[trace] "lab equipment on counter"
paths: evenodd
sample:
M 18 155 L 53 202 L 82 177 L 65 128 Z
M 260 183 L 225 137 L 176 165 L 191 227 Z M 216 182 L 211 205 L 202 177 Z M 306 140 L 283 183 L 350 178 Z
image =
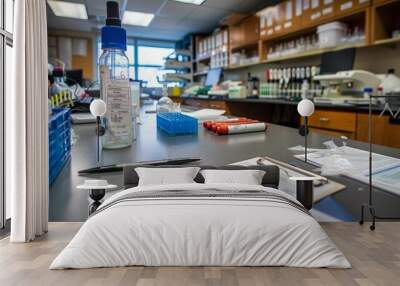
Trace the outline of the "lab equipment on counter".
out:
M 51 83 L 49 89 L 49 94 L 48 94 L 51 107 L 53 108 L 62 107 L 71 107 L 74 105 L 73 100 L 73 95 L 72 91 L 64 81 L 65 76 L 64 69 L 60 67 L 54 67 L 50 76 L 50 81 Z
M 105 128 L 101 124 L 101 117 L 105 115 L 107 110 L 107 108 L 106 104 L 103 100 L 99 99 L 93 100 L 90 106 L 90 111 L 92 115 L 96 118 L 96 135 L 97 139 L 96 144 L 96 153 L 97 165 L 101 167 L 102 161 L 101 163 L 102 147 L 99 145 L 101 144 L 100 139 L 101 136 L 104 136 L 105 132 Z
M 345 23 L 337 22 L 337 21 L 318 26 L 317 30 L 319 46 L 321 48 L 325 48 L 334 47 L 338 45 L 345 36 L 346 34 L 347 26 Z
M 234 124 L 222 125 L 217 127 L 216 132 L 219 135 L 241 134 L 243 133 L 260 132 L 264 131 L 268 128 L 267 127 L 266 123 L 260 122 L 251 122 L 247 123 L 242 123 Z
M 400 78 L 395 75 L 395 70 L 390 68 L 379 86 L 381 89 L 384 95 L 388 95 L 396 93 L 400 93 Z
M 213 68 L 208 71 L 206 79 L 204 85 L 207 87 L 213 87 L 213 86 L 218 84 L 221 78 L 222 72 L 222 68 Z
M 302 97 L 304 84 L 308 84 L 307 93 L 307 97 L 311 98 L 320 93 L 320 86 L 318 82 L 313 82 L 312 78 L 320 73 L 320 66 L 296 66 L 288 68 L 273 68 L 265 70 L 265 81 L 260 83 L 260 98 L 280 98 L 293 101 L 299 101 Z
M 321 97 L 314 97 L 315 102 L 338 104 L 369 104 L 369 97 L 365 95 L 364 90 L 365 87 L 369 87 L 376 91 L 382 80 L 376 75 L 370 72 L 362 70 L 350 70 L 348 71 L 343 71 L 332 74 L 319 75 L 314 77 L 314 81 L 319 81 L 323 88 L 323 92 Z
M 309 131 L 308 128 L 308 117 L 312 115 L 314 112 L 315 108 L 314 104 L 311 100 L 307 99 L 303 99 L 298 103 L 297 108 L 298 113 L 304 118 L 304 131 L 305 145 L 305 149 L 304 156 L 306 164 L 307 162 L 307 152 L 308 144 L 307 140 Z
M 168 96 L 164 96 L 158 100 L 156 107 L 156 112 L 159 113 L 163 113 L 172 112 L 174 107 L 174 102 Z
M 49 184 L 51 185 L 55 180 L 63 168 L 70 158 L 71 146 L 71 113 L 70 109 L 66 108 L 53 108 L 53 114 L 49 118 L 48 130 L 49 146 Z
M 101 93 L 101 97 L 105 102 L 107 106 L 107 111 L 104 117 L 102 117 L 103 123 L 106 130 L 104 136 L 101 137 L 103 148 L 108 149 L 117 149 L 131 146 L 133 140 L 132 127 L 132 99 L 130 94 L 129 71 L 129 60 L 125 53 L 127 48 L 126 43 L 126 30 L 121 27 L 121 21 L 119 15 L 119 6 L 118 2 L 112 1 L 107 1 L 107 14 L 106 25 L 101 29 L 102 37 L 102 48 L 103 52 L 100 57 L 99 62 Z
M 71 116 L 72 124 L 83 124 L 96 123 L 96 117 L 94 116 L 90 113 L 72 113 Z
M 233 98 L 242 99 L 247 97 L 247 89 L 245 86 L 241 85 L 240 84 L 242 83 L 237 83 L 229 86 L 228 92 L 228 96 L 229 98 Z
M 156 117 L 157 127 L 170 136 L 185 135 L 197 134 L 198 130 L 198 120 L 194 118 L 181 113 L 175 112 L 162 112 L 157 114 L 157 119 Z
M 245 118 L 232 118 L 234 119 L 229 119 L 221 121 L 207 121 L 203 123 L 203 127 L 210 131 L 215 133 L 219 135 L 224 135 L 235 134 L 255 132 L 265 131 L 267 128 L 267 124 L 263 122 L 256 120 Z
M 218 125 L 218 124 L 222 123 L 232 123 L 243 122 L 247 122 L 251 120 L 244 117 L 239 117 L 241 118 L 234 118 L 226 120 L 218 121 L 204 121 L 203 123 L 203 127 L 211 131 L 215 132 Z
M 141 105 L 140 100 L 142 88 L 141 87 L 141 81 L 131 80 L 130 81 L 130 89 L 132 106 L 133 116 L 135 116 L 135 121 L 138 125 L 139 124 L 141 123 L 140 116 L 140 109 Z
M 259 97 L 259 87 L 260 81 L 258 77 L 251 76 L 251 73 L 248 73 L 247 84 L 247 97 L 250 98 L 255 98 Z

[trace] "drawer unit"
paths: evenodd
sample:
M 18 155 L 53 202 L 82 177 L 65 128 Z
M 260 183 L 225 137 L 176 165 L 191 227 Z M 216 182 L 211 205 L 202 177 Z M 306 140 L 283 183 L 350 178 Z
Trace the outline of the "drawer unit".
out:
M 356 139 L 356 135 L 354 132 L 338 131 L 323 129 L 311 127 L 309 128 L 311 132 L 314 132 L 332 137 L 336 137 L 340 138 L 341 136 L 345 136 L 349 138 L 350 139 Z
M 391 147 L 400 148 L 400 123 L 398 122 L 395 123 L 390 121 L 390 116 L 380 116 L 375 113 L 372 117 L 372 143 Z M 356 140 L 361 141 L 368 142 L 369 120 L 368 114 L 364 113 L 358 113 L 357 116 L 357 133 Z
M 200 108 L 208 108 L 217 109 L 226 110 L 226 102 L 222 100 L 211 100 L 197 99 L 192 98 L 188 99 L 184 99 L 182 103 L 190 106 L 194 106 Z
M 349 14 L 359 11 L 369 6 L 370 4 L 370 0 L 336 0 L 335 3 L 335 15 L 338 16 Z
M 356 118 L 356 114 L 352 112 L 330 111 L 316 111 L 309 119 L 309 126 L 312 127 L 329 130 L 343 131 L 352 133 L 356 132 L 356 124 L 357 120 Z
M 223 101 L 210 100 L 209 103 L 209 108 L 216 109 L 226 110 L 226 103 Z
M 209 108 L 209 102 L 208 100 L 196 99 L 185 99 L 184 102 L 184 104 L 191 106 L 193 106 L 201 108 Z

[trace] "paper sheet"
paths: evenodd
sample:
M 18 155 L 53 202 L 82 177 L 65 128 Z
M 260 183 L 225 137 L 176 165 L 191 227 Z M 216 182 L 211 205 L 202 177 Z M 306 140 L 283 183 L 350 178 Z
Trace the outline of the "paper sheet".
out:
M 225 110 L 213 109 L 202 109 L 192 112 L 183 112 L 183 114 L 193 117 L 199 120 L 212 120 L 219 119 L 224 113 L 225 115 Z
M 268 159 L 264 159 L 262 164 L 269 165 L 277 165 L 280 169 L 280 180 L 279 189 L 284 192 L 296 198 L 296 182 L 289 179 L 292 177 L 300 177 L 306 175 L 304 174 L 285 167 L 281 165 L 268 161 Z M 330 180 L 326 183 L 320 184 L 316 183 L 314 186 L 314 203 L 318 202 L 328 196 L 332 195 L 337 192 L 345 190 L 345 186 L 336 182 Z M 262 157 L 258 157 L 247 160 L 235 163 L 232 165 L 242 165 L 246 166 L 257 165 L 257 160 Z M 317 179 L 320 176 L 315 175 Z
M 322 167 L 331 164 L 334 162 L 339 162 L 338 168 L 341 174 L 350 178 L 355 179 L 364 183 L 368 183 L 369 179 L 369 152 L 362 150 L 346 146 L 342 146 L 335 149 L 323 150 L 309 154 L 308 157 L 309 162 Z M 400 159 L 395 158 L 379 154 L 373 153 L 372 157 L 373 183 L 374 186 L 395 194 L 400 195 Z M 296 158 L 304 160 L 304 155 L 295 155 Z M 344 166 L 340 165 L 340 161 L 346 164 Z

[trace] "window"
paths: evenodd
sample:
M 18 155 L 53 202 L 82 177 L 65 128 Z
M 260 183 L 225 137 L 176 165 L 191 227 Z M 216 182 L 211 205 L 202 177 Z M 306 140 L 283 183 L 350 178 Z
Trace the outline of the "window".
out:
M 174 50 L 175 43 L 171 42 L 165 42 L 146 40 L 128 39 L 128 42 L 126 54 L 129 60 L 129 72 L 130 78 L 147 82 L 146 87 L 161 87 L 163 86 L 157 82 L 157 75 L 162 81 L 162 75 L 168 72 L 174 72 L 161 69 L 164 63 L 164 58 L 171 54 Z M 98 42 L 98 57 L 100 57 L 102 52 L 101 47 L 101 42 Z
M 138 55 L 139 65 L 146 66 L 144 65 L 153 66 L 162 66 L 164 62 L 164 58 L 171 54 L 174 50 L 174 49 L 167 48 L 151 47 L 143 46 L 139 46 L 138 49 Z
M 147 87 L 162 87 L 162 84 L 158 83 L 157 78 L 158 76 L 162 81 L 162 75 L 171 71 L 161 70 L 164 63 L 164 58 L 171 54 L 174 50 L 173 48 L 145 46 L 138 46 L 138 79 L 147 82 Z
M 14 11 L 14 0 L 0 0 L 0 228 L 4 228 L 6 219 L 10 218 L 10 194 L 6 192 L 5 183 L 5 174 L 4 176 L 5 168 L 4 158 L 5 150 L 5 124 L 4 120 L 5 116 L 5 101 L 8 96 L 10 96 L 12 86 L 10 85 L 12 72 L 11 71 L 13 65 L 12 60 L 12 53 L 13 39 L 12 35 L 13 31 Z

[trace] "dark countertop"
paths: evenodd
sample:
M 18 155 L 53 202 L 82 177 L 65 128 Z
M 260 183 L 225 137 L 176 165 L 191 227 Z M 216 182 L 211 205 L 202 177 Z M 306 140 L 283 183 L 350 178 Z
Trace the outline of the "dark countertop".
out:
M 208 100 L 225 101 L 229 103 L 246 103 L 267 104 L 288 105 L 292 105 L 294 106 L 298 104 L 298 102 L 285 100 L 286 99 L 272 98 L 254 98 L 238 99 L 219 97 L 212 97 L 208 98 L 189 96 L 183 96 L 180 98 L 185 99 Z M 316 108 L 330 109 L 346 111 L 361 112 L 368 112 L 368 106 L 364 105 L 339 104 L 319 103 L 315 103 Z M 380 105 L 373 105 L 372 110 L 374 113 L 383 111 L 384 106 Z
M 293 158 L 293 153 L 288 151 L 289 147 L 304 144 L 304 138 L 299 135 L 297 129 L 269 124 L 267 132 L 254 133 L 224 136 L 218 136 L 199 127 L 199 135 L 194 135 L 171 137 L 156 129 L 155 114 L 146 114 L 142 112 L 142 119 L 143 124 L 139 126 L 137 139 L 131 147 L 117 150 L 103 150 L 103 165 L 118 163 L 133 163 L 131 162 L 183 157 L 198 157 L 202 159 L 198 164 L 213 165 L 223 165 L 265 155 L 282 161 L 295 164 L 306 169 L 313 170 L 314 166 L 306 165 Z M 50 221 L 84 221 L 87 217 L 88 197 L 87 192 L 78 190 L 75 187 L 89 178 L 76 175 L 79 170 L 96 166 L 96 139 L 93 124 L 73 125 L 73 129 L 77 137 L 77 142 L 72 148 L 72 157 L 51 187 L 50 192 L 50 205 L 49 215 Z M 368 186 L 344 177 L 333 177 L 333 179 L 347 186 L 347 190 L 337 193 L 333 198 L 356 219 L 358 217 L 360 205 L 368 200 Z M 374 195 L 379 215 L 400 216 L 400 198 L 384 191 L 377 191 Z M 309 147 L 323 148 L 322 143 L 332 138 L 315 133 L 311 133 L 309 137 Z M 90 176 L 94 178 L 104 178 L 117 185 L 122 185 L 122 174 L 118 173 Z M 400 150 L 381 146 L 375 146 L 373 151 L 391 156 L 400 157 Z M 349 141 L 348 145 L 367 150 L 368 144 L 354 141 Z M 155 107 L 150 105 L 143 108 L 151 110 Z

